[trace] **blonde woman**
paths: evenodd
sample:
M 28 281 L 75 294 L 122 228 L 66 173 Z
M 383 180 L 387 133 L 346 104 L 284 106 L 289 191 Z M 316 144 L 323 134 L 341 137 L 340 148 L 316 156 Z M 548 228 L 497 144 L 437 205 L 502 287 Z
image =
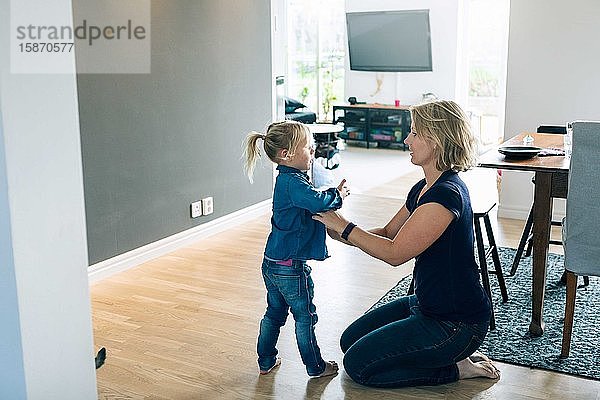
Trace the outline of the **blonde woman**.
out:
M 266 245 L 262 267 L 262 273 L 267 292 L 267 309 L 261 322 L 257 346 L 260 375 L 268 374 L 281 363 L 276 346 L 281 328 L 285 323 L 290 309 L 294 318 L 297 345 L 309 376 L 315 378 L 333 375 L 338 372 L 338 365 L 333 361 L 323 361 L 315 335 L 314 327 L 318 320 L 313 300 L 314 286 L 307 260 L 324 260 L 328 255 L 325 243 L 326 233 L 325 226 L 311 218 L 314 213 L 341 208 L 343 199 L 350 193 L 343 179 L 338 187 L 320 191 L 315 189 L 311 183 L 306 172 L 313 162 L 314 150 L 312 134 L 306 126 L 297 122 L 288 121 L 270 124 L 265 134 L 253 132 L 247 136 L 245 150 L 245 167 L 251 181 L 254 168 L 260 154 L 259 140 L 263 141 L 263 149 L 270 160 L 277 165 L 278 175 L 274 186 L 272 226 Z
M 346 329 L 341 338 L 341 347 L 344 354 L 344 367 L 349 376 L 360 384 L 379 387 L 395 387 L 442 384 L 472 377 L 499 378 L 499 372 L 487 357 L 476 352 L 487 334 L 490 316 L 490 303 L 479 281 L 479 275 L 474 253 L 473 217 L 468 190 L 457 173 L 473 166 L 475 153 L 474 140 L 465 114 L 457 104 L 451 101 L 437 101 L 411 107 L 412 129 L 405 141 L 409 148 L 412 163 L 422 168 L 425 178 L 413 186 L 404 205 L 384 227 L 366 230 L 356 226 L 336 211 L 321 213 L 312 218 L 324 223 L 333 238 L 355 246 L 372 256 L 397 267 L 414 258 L 415 264 L 413 275 L 415 294 L 398 299 L 363 315 Z

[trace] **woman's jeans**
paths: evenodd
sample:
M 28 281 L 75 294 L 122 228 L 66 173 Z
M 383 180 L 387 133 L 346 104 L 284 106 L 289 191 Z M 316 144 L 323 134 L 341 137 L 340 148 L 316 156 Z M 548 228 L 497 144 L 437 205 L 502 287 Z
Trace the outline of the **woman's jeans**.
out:
M 437 320 L 423 315 L 419 308 L 416 297 L 413 295 L 404 297 L 382 306 L 362 316 L 347 328 L 341 338 L 341 347 L 344 354 L 344 365 L 346 373 L 358 383 L 369 386 L 384 387 L 398 387 L 424 385 L 434 385 L 457 381 L 459 377 L 457 363 L 472 354 L 482 343 L 487 333 L 488 321 L 477 324 Z
M 308 374 L 312 376 L 319 375 L 325 370 L 325 363 L 321 355 L 315 336 L 314 327 L 317 322 L 316 308 L 312 302 L 314 294 L 314 285 L 310 275 L 311 269 L 304 261 L 294 261 L 291 266 L 281 265 L 265 259 L 262 265 L 262 274 L 267 290 L 267 308 L 264 316 L 260 324 L 260 330 L 257 347 L 258 357 L 258 363 L 261 370 L 268 370 L 275 364 L 278 351 L 276 345 L 281 327 L 285 324 L 290 308 L 295 321 L 295 333 L 298 347 L 302 360 L 306 367 Z

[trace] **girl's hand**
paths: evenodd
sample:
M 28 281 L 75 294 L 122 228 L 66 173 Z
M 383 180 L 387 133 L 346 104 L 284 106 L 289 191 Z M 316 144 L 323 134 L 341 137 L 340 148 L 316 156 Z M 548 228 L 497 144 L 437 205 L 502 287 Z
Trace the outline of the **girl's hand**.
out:
M 342 180 L 338 186 L 337 189 L 339 192 L 342 198 L 343 199 L 345 199 L 349 194 L 350 196 L 350 190 L 348 186 L 346 184 L 346 179 L 342 179 Z
M 324 224 L 328 228 L 338 233 L 342 232 L 348 224 L 348 221 L 340 214 L 336 211 L 330 210 L 330 211 L 319 213 L 312 216 L 313 219 L 318 221 Z

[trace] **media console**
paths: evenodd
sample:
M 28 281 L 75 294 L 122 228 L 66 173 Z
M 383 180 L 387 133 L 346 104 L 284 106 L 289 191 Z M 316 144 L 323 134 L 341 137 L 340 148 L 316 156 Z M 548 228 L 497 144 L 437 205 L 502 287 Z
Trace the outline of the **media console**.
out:
M 406 146 L 403 142 L 410 131 L 411 123 L 410 112 L 408 106 L 397 106 L 378 104 L 357 104 L 353 105 L 333 105 L 333 124 L 343 123 L 344 127 L 343 131 L 339 133 L 340 137 L 348 141 L 352 141 L 365 142 L 368 149 L 371 143 L 377 143 L 378 147 L 401 147 L 406 151 Z

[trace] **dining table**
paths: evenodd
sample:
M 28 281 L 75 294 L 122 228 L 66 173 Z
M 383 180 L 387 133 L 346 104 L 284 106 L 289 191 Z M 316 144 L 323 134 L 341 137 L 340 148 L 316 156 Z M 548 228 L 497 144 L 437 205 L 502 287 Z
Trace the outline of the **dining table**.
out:
M 533 240 L 532 247 L 533 251 L 532 270 L 532 308 L 529 332 L 534 336 L 542 336 L 544 329 L 543 312 L 546 278 L 546 273 L 551 227 L 552 208 L 553 198 L 566 198 L 568 185 L 568 176 L 570 159 L 564 155 L 563 134 L 523 132 L 495 147 L 480 156 L 478 163 L 479 167 L 496 169 L 533 172 L 535 176 L 533 211 Z M 550 154 L 562 154 L 545 156 L 537 155 L 525 158 L 516 158 L 499 153 L 509 146 L 533 146 L 541 148 Z

